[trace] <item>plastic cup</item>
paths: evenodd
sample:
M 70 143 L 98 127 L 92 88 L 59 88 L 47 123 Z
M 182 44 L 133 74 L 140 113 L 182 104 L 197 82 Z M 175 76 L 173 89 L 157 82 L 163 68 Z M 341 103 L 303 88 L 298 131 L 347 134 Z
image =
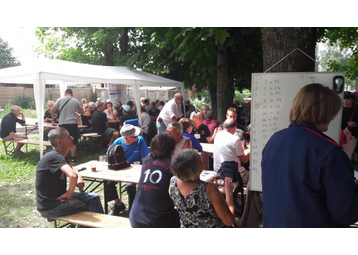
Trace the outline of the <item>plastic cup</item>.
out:
M 92 172 L 96 172 L 98 170 L 96 168 L 96 164 L 95 163 L 91 163 L 90 166 Z
M 140 161 L 136 161 L 132 163 L 135 165 L 140 165 Z
M 107 160 L 107 159 L 106 155 L 100 155 L 99 157 L 99 161 L 102 162 L 106 162 Z

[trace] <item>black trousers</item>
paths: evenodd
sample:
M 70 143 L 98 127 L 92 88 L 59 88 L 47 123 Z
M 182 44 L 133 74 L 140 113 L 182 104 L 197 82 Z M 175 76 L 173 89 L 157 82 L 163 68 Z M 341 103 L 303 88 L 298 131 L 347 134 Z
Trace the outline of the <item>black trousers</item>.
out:
M 106 194 L 107 202 L 111 201 L 115 199 L 119 199 L 119 198 L 116 185 L 117 185 L 118 182 L 109 182 L 105 185 L 107 185 L 106 190 Z M 136 186 L 135 184 L 127 183 L 126 185 L 126 189 L 128 196 L 128 206 L 129 206 L 128 210 L 130 211 L 131 208 L 136 194 Z

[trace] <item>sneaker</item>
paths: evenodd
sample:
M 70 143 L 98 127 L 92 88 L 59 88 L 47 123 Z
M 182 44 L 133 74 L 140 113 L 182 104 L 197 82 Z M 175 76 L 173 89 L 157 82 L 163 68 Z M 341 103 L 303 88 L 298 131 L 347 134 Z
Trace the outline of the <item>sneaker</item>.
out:
M 120 212 L 124 211 L 125 209 L 126 211 L 126 207 L 122 201 L 120 204 L 115 204 L 115 205 L 111 210 L 109 214 L 109 215 L 118 216 Z
M 72 156 L 71 161 L 72 165 L 74 163 L 76 163 L 76 159 L 73 157 Z

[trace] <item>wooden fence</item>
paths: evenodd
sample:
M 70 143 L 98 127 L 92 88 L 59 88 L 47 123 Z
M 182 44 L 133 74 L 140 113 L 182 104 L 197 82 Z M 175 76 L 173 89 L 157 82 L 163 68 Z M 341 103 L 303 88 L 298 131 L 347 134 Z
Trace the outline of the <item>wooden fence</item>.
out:
M 34 98 L 33 88 L 29 88 L 25 86 L 21 87 L 0 87 L 0 106 L 4 108 L 9 103 L 13 105 L 17 105 L 17 98 L 22 97 L 29 97 Z M 89 88 L 70 88 L 73 90 L 74 98 L 80 100 L 84 98 L 89 102 L 93 100 L 92 98 L 93 96 L 92 88 L 88 87 Z M 45 103 L 49 100 L 56 101 L 60 96 L 60 88 L 45 88 Z

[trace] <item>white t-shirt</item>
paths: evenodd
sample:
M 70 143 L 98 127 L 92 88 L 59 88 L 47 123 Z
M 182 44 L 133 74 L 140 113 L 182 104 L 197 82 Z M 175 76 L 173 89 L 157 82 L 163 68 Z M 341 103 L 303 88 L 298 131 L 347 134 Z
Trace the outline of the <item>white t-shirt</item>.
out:
M 242 166 L 241 165 L 240 158 L 239 160 L 238 156 L 244 155 L 244 150 L 241 141 L 238 136 L 236 136 L 224 130 L 219 132 L 218 132 L 215 138 L 214 143 L 214 154 L 213 152 L 214 158 L 214 171 L 217 171 L 216 172 L 220 169 L 222 162 L 227 161 L 234 161 L 238 162 L 238 167 Z
M 105 111 L 104 109 L 104 113 L 106 114 L 108 120 L 109 120 L 113 119 L 111 113 L 110 115 L 107 108 Z M 116 114 L 117 117 L 117 112 L 114 108 L 113 111 L 113 113 Z
M 161 117 L 163 121 L 166 126 L 172 122 L 172 117 L 174 117 L 179 118 L 183 116 L 183 114 L 181 110 L 181 106 L 176 104 L 175 101 L 174 97 L 173 99 L 169 100 L 164 106 L 159 115 L 160 119 Z

